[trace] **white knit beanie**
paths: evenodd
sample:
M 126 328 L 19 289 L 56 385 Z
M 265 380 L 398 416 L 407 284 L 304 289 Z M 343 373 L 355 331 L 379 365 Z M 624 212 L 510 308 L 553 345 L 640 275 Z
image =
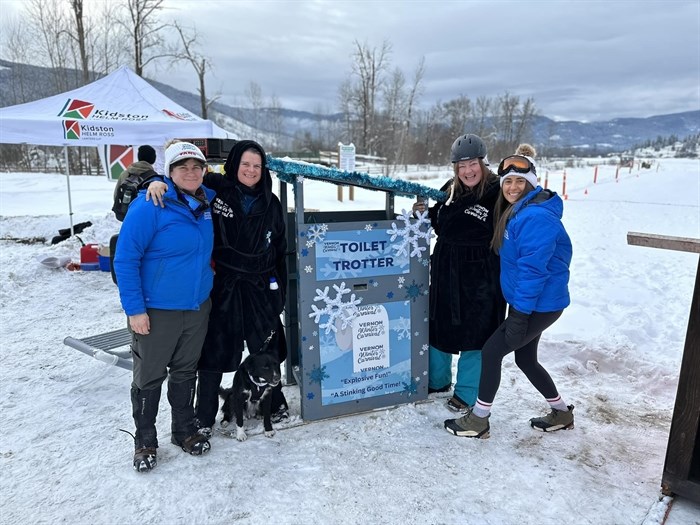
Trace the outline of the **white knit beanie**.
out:
M 165 177 L 170 177 L 170 166 L 174 163 L 181 160 L 191 158 L 199 161 L 203 164 L 206 164 L 206 158 L 200 149 L 196 146 L 187 142 L 176 142 L 167 147 L 165 151 L 164 170 Z
M 535 189 L 538 185 L 538 179 L 535 173 L 531 171 L 524 173 L 519 173 L 515 171 L 512 171 L 503 176 L 500 179 L 500 184 L 502 188 L 504 180 L 508 177 L 521 177 L 527 180 Z M 536 165 L 533 158 L 529 156 L 521 155 L 530 161 L 532 165 L 536 167 Z

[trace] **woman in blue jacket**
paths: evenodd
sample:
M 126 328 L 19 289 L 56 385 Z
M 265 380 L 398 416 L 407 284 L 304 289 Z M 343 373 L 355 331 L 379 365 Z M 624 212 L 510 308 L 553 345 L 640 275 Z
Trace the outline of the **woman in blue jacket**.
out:
M 132 333 L 133 379 L 131 389 L 133 416 L 136 428 L 133 466 L 138 472 L 150 471 L 156 464 L 157 437 L 155 425 L 163 382 L 168 379 L 168 398 L 172 411 L 171 442 L 193 455 L 200 455 L 210 449 L 208 439 L 199 432 L 194 422 L 194 399 L 197 365 L 207 330 L 213 274 L 210 264 L 213 241 L 213 225 L 209 205 L 214 193 L 202 185 L 206 159 L 197 147 L 188 143 L 175 143 L 165 150 L 165 167 L 167 190 L 164 196 L 164 207 L 154 207 L 141 195 L 131 204 L 120 231 L 114 262 L 121 302 L 128 319 Z
M 563 202 L 556 193 L 541 188 L 538 184 L 532 146 L 524 144 L 519 147 L 515 155 L 502 160 L 498 169 L 502 191 L 496 206 L 496 219 L 492 247 L 500 254 L 501 268 L 501 287 L 509 308 L 508 317 L 488 340 L 482 350 L 482 365 L 479 392 L 475 406 L 461 418 L 446 420 L 444 424 L 447 431 L 458 436 L 481 438 L 488 438 L 490 430 L 489 421 L 490 411 L 500 383 L 502 359 L 510 352 L 514 352 L 516 364 L 551 406 L 548 416 L 530 419 L 531 427 L 546 432 L 574 428 L 573 405 L 567 405 L 562 399 L 550 376 L 537 359 L 538 345 L 542 332 L 556 321 L 570 302 L 568 289 L 569 267 L 572 255 L 571 241 L 561 222 Z

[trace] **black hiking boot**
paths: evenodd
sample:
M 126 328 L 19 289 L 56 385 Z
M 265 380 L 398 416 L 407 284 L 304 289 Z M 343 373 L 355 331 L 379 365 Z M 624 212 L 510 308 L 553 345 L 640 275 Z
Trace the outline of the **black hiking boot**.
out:
M 196 379 L 192 379 L 181 383 L 168 382 L 168 400 L 171 406 L 172 413 L 171 442 L 176 445 L 180 446 L 182 450 L 192 455 L 201 455 L 209 451 L 211 447 L 206 432 L 199 432 L 194 418 L 194 402 Z
M 148 472 L 157 465 L 156 450 L 158 446 L 156 429 L 155 425 L 161 393 L 161 388 L 149 390 L 141 390 L 132 386 L 131 391 L 132 410 L 136 431 L 134 438 L 135 451 L 133 458 L 133 468 L 138 472 Z
M 138 472 L 147 472 L 153 469 L 157 463 L 157 449 L 153 447 L 143 447 L 139 448 L 136 448 L 133 458 L 133 467 Z

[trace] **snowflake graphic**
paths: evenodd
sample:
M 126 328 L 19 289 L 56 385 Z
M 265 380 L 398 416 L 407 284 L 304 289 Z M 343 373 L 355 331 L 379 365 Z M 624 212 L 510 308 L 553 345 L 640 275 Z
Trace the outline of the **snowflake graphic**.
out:
M 314 330 L 312 333 L 312 334 L 314 337 L 318 336 L 318 332 Z
M 312 225 L 308 228 L 307 233 L 308 238 L 312 245 L 318 243 L 323 242 L 326 233 L 328 229 L 328 225 L 322 224 L 320 225 Z
M 395 250 L 395 255 L 399 256 L 403 255 L 420 259 L 428 248 L 431 239 L 433 235 L 432 229 L 430 226 L 430 221 L 427 217 L 428 212 L 416 213 L 417 220 L 413 221 L 411 213 L 402 209 L 402 214 L 397 217 L 404 222 L 403 228 L 398 228 L 396 223 L 392 223 L 392 229 L 386 231 L 392 242 L 399 237 L 399 242 L 391 246 Z M 421 239 L 423 239 L 425 245 L 421 246 Z M 420 228 L 427 226 L 424 232 Z
M 308 400 L 313 400 L 315 397 L 314 393 L 312 392 L 308 392 L 306 396 Z
M 314 242 L 312 241 L 307 241 L 306 243 L 306 247 L 309 248 L 313 247 L 314 246 Z
M 423 351 L 427 351 L 429 350 L 429 346 L 427 343 L 422 345 L 422 349 Z
M 309 250 L 307 248 L 303 248 L 301 251 L 301 255 L 304 257 L 307 257 L 309 253 Z
M 372 284 L 373 287 L 375 287 L 379 286 L 379 283 L 376 281 L 375 280 Z
M 370 231 L 372 231 L 373 227 L 371 224 L 367 224 L 365 227 L 365 230 L 369 232 Z
M 429 259 L 427 258 L 423 259 L 421 259 L 421 263 L 424 267 L 428 267 L 429 265 Z
M 388 299 L 392 299 L 394 297 L 394 293 L 390 291 L 386 294 L 386 295 Z
M 394 327 L 392 329 L 396 332 L 398 336 L 398 340 L 407 339 L 411 339 L 410 324 L 410 320 L 405 318 L 401 316 Z
M 306 273 L 312 273 L 313 269 L 314 268 L 310 265 L 306 265 L 304 269 Z
M 271 243 L 271 237 L 272 233 L 271 230 L 268 230 L 266 234 L 266 240 L 268 247 Z
M 314 319 L 321 329 L 325 329 L 327 335 L 330 331 L 337 332 L 335 321 L 341 320 L 341 329 L 345 329 L 348 325 L 352 325 L 352 320 L 357 316 L 358 312 L 357 306 L 362 302 L 362 298 L 357 299 L 354 293 L 350 295 L 349 301 L 343 303 L 343 296 L 352 293 L 350 289 L 345 287 L 345 282 L 343 281 L 340 286 L 333 284 L 333 288 L 336 292 L 336 296 L 332 298 L 328 295 L 329 287 L 327 286 L 322 290 L 316 288 L 316 295 L 313 302 L 320 301 L 324 302 L 324 308 L 319 308 L 313 304 L 311 306 L 312 311 L 308 316 Z M 327 314 L 329 317 L 326 323 L 320 323 L 321 317 Z
M 332 332 L 328 334 L 322 332 L 319 338 L 319 344 L 320 348 L 328 348 L 333 347 L 336 343 L 335 335 Z
M 409 299 L 415 302 L 419 296 L 423 294 L 422 288 L 425 284 L 417 284 L 414 279 L 411 284 L 406 287 L 406 294 L 405 299 L 409 301 Z
M 305 179 L 303 175 L 299 175 L 296 177 L 296 181 L 301 184 L 303 184 L 305 180 Z
M 397 279 L 398 283 L 398 288 L 403 288 L 403 286 L 405 282 L 405 278 L 402 276 Z
M 330 376 L 326 372 L 326 366 L 321 367 L 317 367 L 311 370 L 311 372 L 307 374 L 311 382 L 314 383 L 321 384 L 324 379 L 328 379 Z
M 313 351 L 314 349 L 314 345 L 310 345 L 308 348 L 309 351 Z

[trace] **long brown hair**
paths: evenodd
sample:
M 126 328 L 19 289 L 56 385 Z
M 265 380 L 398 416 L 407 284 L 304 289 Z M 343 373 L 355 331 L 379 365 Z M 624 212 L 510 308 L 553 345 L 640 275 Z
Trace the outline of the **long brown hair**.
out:
M 509 203 L 506 199 L 503 193 L 502 188 L 499 194 L 495 205 L 494 214 L 494 233 L 490 244 L 491 249 L 498 254 L 503 243 L 503 239 L 507 224 L 513 213 L 515 205 L 532 191 L 535 189 L 529 182 L 526 181 L 525 188 L 520 197 L 515 203 Z
M 452 187 L 454 187 L 454 193 L 451 201 L 456 201 L 463 195 L 472 192 L 476 194 L 477 199 L 481 200 L 491 180 L 497 178 L 496 174 L 492 172 L 484 162 L 482 158 L 478 158 L 479 163 L 481 170 L 482 176 L 480 181 L 474 188 L 470 188 L 464 185 L 459 178 L 457 163 L 453 164 L 454 177 L 451 186 L 447 188 L 448 196 L 452 191 Z

